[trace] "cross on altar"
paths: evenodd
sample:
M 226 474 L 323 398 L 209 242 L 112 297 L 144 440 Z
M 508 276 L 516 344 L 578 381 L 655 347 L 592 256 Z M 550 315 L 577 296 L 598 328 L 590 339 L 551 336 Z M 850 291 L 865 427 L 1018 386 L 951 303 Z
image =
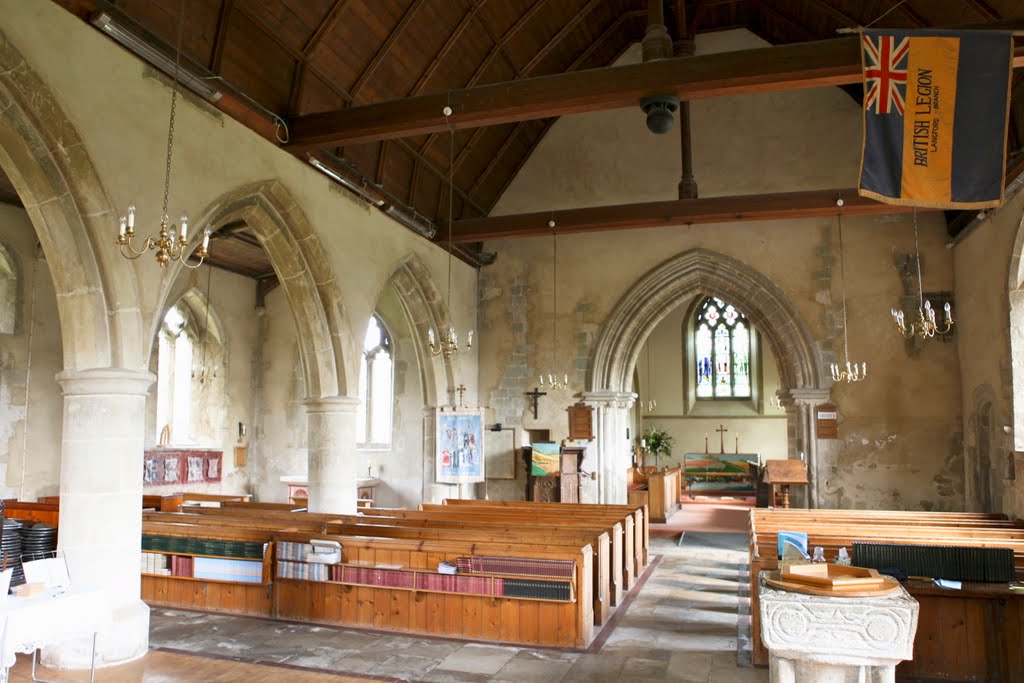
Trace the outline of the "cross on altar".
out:
M 534 419 L 538 419 L 538 401 L 540 397 L 546 395 L 547 392 L 541 392 L 535 387 L 532 392 L 526 392 L 527 396 L 531 397 L 533 404 L 533 415 Z
M 464 394 L 467 390 L 464 384 L 460 384 L 456 389 L 459 394 L 459 408 L 465 408 L 463 399 L 464 398 Z
M 728 431 L 721 423 L 719 428 L 714 431 L 720 433 L 720 453 L 724 455 L 724 433 Z

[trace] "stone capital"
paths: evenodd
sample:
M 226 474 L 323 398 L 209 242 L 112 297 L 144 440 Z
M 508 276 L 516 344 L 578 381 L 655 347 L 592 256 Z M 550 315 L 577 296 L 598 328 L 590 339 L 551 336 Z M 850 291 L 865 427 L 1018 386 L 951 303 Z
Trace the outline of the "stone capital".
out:
M 85 370 L 66 370 L 56 374 L 56 380 L 60 385 L 65 396 L 90 395 L 117 395 L 146 396 L 156 379 L 155 375 L 148 371 L 123 368 L 93 368 Z
M 824 402 L 829 402 L 831 399 L 831 390 L 807 387 L 794 387 L 796 388 L 782 389 L 776 392 L 782 406 L 801 405 L 808 405 L 812 406 Z
M 319 397 L 307 398 L 302 402 L 306 409 L 307 414 L 336 413 L 355 413 L 361 401 L 357 397 L 341 396 L 333 396 L 331 397 Z
M 622 392 L 607 390 L 600 391 L 584 392 L 581 395 L 583 403 L 590 406 L 608 409 L 614 408 L 627 410 L 633 406 L 638 394 L 632 392 Z

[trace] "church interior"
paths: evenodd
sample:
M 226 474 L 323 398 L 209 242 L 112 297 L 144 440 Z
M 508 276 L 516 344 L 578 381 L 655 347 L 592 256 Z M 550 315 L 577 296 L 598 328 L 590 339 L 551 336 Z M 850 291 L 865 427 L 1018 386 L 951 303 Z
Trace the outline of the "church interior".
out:
M 117 667 L 141 659 L 180 677 L 124 680 L 220 680 L 410 680 L 769 680 L 757 616 L 757 570 L 779 566 L 753 549 L 780 529 L 821 524 L 827 558 L 865 536 L 888 539 L 876 511 L 911 537 L 961 545 L 1013 548 L 1024 572 L 1024 485 L 1016 484 L 1024 443 L 1024 93 L 1016 67 L 1024 66 L 1024 4 L 1004 0 L 0 0 L 0 492 L 9 519 L 24 510 L 59 527 L 58 551 L 73 582 L 100 588 L 109 617 L 96 637 L 44 648 L 42 663 L 59 668 Z M 865 109 L 859 28 L 1013 31 L 1000 205 L 958 209 L 885 203 L 858 194 Z M 234 654 L 209 650 L 181 635 L 191 619 L 173 607 L 255 618 L 352 626 L 353 649 L 377 647 L 371 633 L 410 654 L 434 636 L 528 647 L 492 669 L 455 666 L 455 647 L 440 639 L 413 669 L 349 665 L 295 663 L 304 635 L 267 670 L 218 671 Z M 948 662 L 917 638 L 917 669 L 897 669 L 902 680 L 1024 680 L 1024 661 L 1001 650 Z M 518 542 L 548 581 L 524 599 L 479 598 L 472 571 L 500 575 Z M 691 579 L 697 587 L 729 577 L 727 637 L 710 609 L 712 632 L 685 638 L 701 610 L 668 572 L 694 572 L 696 559 L 720 572 Z M 960 611 L 1016 646 L 1024 627 L 1020 598 L 979 594 Z M 200 580 L 201 559 L 262 547 L 236 578 Z M 465 582 L 457 608 L 441 600 L 449 577 L 425 571 L 469 553 Z M 396 572 L 381 581 L 410 581 L 411 593 L 369 587 L 359 563 Z M 933 591 L 919 589 L 918 631 L 938 619 Z M 331 553 L 335 538 L 352 565 L 320 564 L 305 554 Z M 184 498 L 199 508 L 181 522 L 159 510 Z M 241 629 L 207 614 L 202 628 Z M 174 545 L 198 533 L 210 546 Z M 729 531 L 735 544 L 719 548 L 715 534 Z M 250 509 L 228 515 L 220 500 Z M 10 678 L 26 674 L 23 654 Z

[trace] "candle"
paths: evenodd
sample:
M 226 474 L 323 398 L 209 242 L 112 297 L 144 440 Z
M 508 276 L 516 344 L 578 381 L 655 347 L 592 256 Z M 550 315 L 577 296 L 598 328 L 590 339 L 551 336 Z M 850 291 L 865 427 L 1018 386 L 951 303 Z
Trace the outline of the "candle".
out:
M 431 327 L 428 331 L 428 340 L 430 345 L 433 346 L 435 345 L 435 335 L 434 331 Z
M 209 225 L 205 231 L 202 245 L 202 250 L 207 251 L 208 249 L 211 235 L 211 231 Z
M 182 244 L 187 243 L 187 227 L 188 219 L 187 214 L 182 214 L 180 217 L 180 240 Z
M 646 449 L 647 445 L 646 443 L 646 439 L 644 438 L 645 439 L 641 439 L 641 444 L 642 448 Z
M 135 216 L 135 207 L 133 204 L 128 207 L 127 226 L 130 230 L 134 228 Z
M 123 216 L 121 216 L 119 222 L 119 236 L 124 237 L 126 233 L 126 218 Z

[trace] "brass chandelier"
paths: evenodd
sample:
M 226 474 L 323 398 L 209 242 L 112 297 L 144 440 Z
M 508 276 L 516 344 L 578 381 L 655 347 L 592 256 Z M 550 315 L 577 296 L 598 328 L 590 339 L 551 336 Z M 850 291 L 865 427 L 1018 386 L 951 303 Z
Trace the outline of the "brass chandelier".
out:
M 449 193 L 448 240 L 448 258 L 447 315 L 451 317 L 451 309 L 452 243 L 453 206 L 454 186 L 453 176 L 454 158 L 454 125 L 449 123 L 449 117 L 452 113 L 451 106 L 445 106 L 442 112 L 449 127 L 450 135 L 450 158 L 448 184 Z M 450 324 L 441 332 L 441 338 L 438 343 L 433 327 L 428 330 L 428 338 L 429 350 L 432 355 L 441 355 L 447 359 L 458 353 L 460 349 L 457 332 L 454 326 Z M 470 330 L 467 335 L 466 350 L 472 349 L 473 330 Z
M 850 383 L 862 381 L 866 378 L 866 362 L 862 362 L 858 368 L 857 362 L 851 363 L 849 359 L 848 341 L 847 306 L 845 283 L 845 263 L 842 228 L 842 213 L 843 199 L 839 198 L 836 205 L 841 209 L 838 215 L 838 224 L 840 259 L 841 277 L 843 328 L 845 370 L 840 364 L 831 363 L 831 375 L 835 382 L 845 381 Z
M 923 295 L 918 234 L 917 213 L 916 208 L 913 213 L 913 219 L 915 262 L 917 273 L 918 294 L 917 298 L 918 306 L 918 319 L 908 325 L 905 320 L 904 312 L 900 309 L 892 308 L 891 314 L 900 333 L 905 338 L 911 338 L 916 335 L 923 339 L 928 339 L 938 334 L 946 334 L 953 328 L 954 322 L 952 318 L 951 306 L 948 300 L 944 305 L 944 314 L 941 326 L 937 323 L 935 311 L 928 300 L 924 300 Z
M 552 262 L 553 266 L 552 323 L 552 351 L 553 361 L 557 354 L 557 234 L 554 230 L 555 224 L 554 220 L 549 220 L 548 224 L 552 231 L 552 245 L 553 253 Z M 568 373 L 563 373 L 561 378 L 552 373 L 547 373 L 547 385 L 545 385 L 545 374 L 539 374 L 539 385 L 554 390 L 560 390 L 568 386 Z
M 127 216 L 122 215 L 119 220 L 119 229 L 117 243 L 123 256 L 133 261 L 151 250 L 156 250 L 155 257 L 160 267 L 166 267 L 171 261 L 178 261 L 188 268 L 198 268 L 207 256 L 211 231 L 207 227 L 201 246 L 193 252 L 187 249 L 188 241 L 187 231 L 188 221 L 187 215 L 182 213 L 179 226 L 170 225 L 167 211 L 176 107 L 179 84 L 181 45 L 184 23 L 184 0 L 182 0 L 179 18 L 171 104 L 168 129 L 162 211 L 158 235 L 147 237 L 137 249 L 133 240 L 135 233 L 135 215 L 136 207 L 132 203 L 128 208 Z M 189 259 L 193 254 L 199 260 L 193 264 L 189 263 Z

